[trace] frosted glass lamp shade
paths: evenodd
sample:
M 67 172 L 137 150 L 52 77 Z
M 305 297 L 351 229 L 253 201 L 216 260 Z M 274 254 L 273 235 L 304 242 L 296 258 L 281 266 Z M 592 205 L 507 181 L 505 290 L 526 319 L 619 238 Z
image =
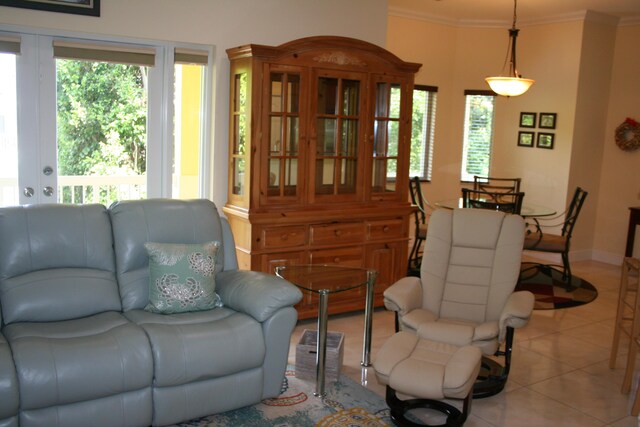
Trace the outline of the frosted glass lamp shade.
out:
M 535 81 L 531 79 L 527 79 L 514 77 L 486 77 L 486 81 L 494 92 L 495 92 L 499 95 L 511 97 L 512 96 L 518 96 L 524 94 L 531 86 Z

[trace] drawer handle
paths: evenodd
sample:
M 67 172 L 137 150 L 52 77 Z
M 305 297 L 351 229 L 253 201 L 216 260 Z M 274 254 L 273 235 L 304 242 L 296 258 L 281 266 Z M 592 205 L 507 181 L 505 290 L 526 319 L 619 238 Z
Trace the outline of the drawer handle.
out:
M 340 230 L 335 230 L 334 233 L 336 237 L 340 237 L 342 235 L 342 231 Z
M 383 232 L 388 232 L 390 228 L 388 227 L 390 226 L 385 225 L 383 228 Z
M 334 259 L 334 263 L 337 264 L 341 263 L 340 262 L 340 258 L 339 257 L 335 257 Z
M 282 234 L 281 236 L 281 240 L 283 241 L 287 241 L 288 239 L 288 234 Z

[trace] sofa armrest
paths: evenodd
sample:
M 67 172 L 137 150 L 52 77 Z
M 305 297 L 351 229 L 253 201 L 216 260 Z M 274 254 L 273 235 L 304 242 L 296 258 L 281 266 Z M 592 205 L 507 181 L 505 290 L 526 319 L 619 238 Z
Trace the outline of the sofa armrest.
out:
M 389 310 L 398 312 L 402 316 L 415 309 L 421 307 L 422 301 L 422 286 L 419 278 L 411 276 L 402 278 L 396 282 L 384 291 L 384 301 L 385 307 Z
M 499 342 L 503 342 L 506 336 L 506 327 L 519 328 L 526 326 L 530 318 L 534 305 L 535 299 L 532 293 L 528 291 L 518 291 L 512 293 L 509 297 L 501 315 L 499 323 L 500 333 L 499 338 Z
M 280 278 L 260 272 L 241 270 L 222 271 L 216 275 L 216 291 L 220 296 L 225 306 L 250 315 L 261 323 L 281 308 L 294 305 L 300 301 L 302 297 L 301 291 L 291 283 Z

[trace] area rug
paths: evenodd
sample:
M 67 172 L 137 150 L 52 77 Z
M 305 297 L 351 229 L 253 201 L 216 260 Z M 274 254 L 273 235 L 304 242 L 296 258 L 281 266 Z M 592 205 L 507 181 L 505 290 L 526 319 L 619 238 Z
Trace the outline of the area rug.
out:
M 534 309 L 540 310 L 559 309 L 579 306 L 591 302 L 597 297 L 598 293 L 597 289 L 591 283 L 573 274 L 570 288 L 562 279 L 562 272 L 548 265 L 533 263 L 522 263 L 521 268 L 520 278 L 515 290 L 527 290 L 533 293 L 535 297 Z
M 375 427 L 392 425 L 387 406 L 383 398 L 343 375 L 335 382 L 327 383 L 325 389 L 327 393 L 325 398 L 318 398 L 313 395 L 315 387 L 314 381 L 301 380 L 295 377 L 293 369 L 288 369 L 285 374 L 282 391 L 279 397 L 265 400 L 256 405 L 202 418 L 179 424 L 173 427 L 265 427 L 269 426 L 288 427 Z

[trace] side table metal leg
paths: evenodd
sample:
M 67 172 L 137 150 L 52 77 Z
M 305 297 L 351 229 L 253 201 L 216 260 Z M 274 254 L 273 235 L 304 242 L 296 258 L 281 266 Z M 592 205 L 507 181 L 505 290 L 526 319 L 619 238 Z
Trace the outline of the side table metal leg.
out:
M 325 373 L 326 351 L 327 328 L 328 318 L 328 300 L 329 292 L 326 290 L 320 290 L 319 292 L 320 296 L 319 307 L 317 339 L 316 370 L 316 389 L 313 396 L 325 397 Z
M 374 294 L 374 287 L 377 275 L 376 270 L 369 270 L 367 273 L 366 297 L 365 306 L 365 323 L 364 328 L 363 351 L 361 366 L 367 367 L 371 365 L 370 360 L 372 325 L 373 306 Z

